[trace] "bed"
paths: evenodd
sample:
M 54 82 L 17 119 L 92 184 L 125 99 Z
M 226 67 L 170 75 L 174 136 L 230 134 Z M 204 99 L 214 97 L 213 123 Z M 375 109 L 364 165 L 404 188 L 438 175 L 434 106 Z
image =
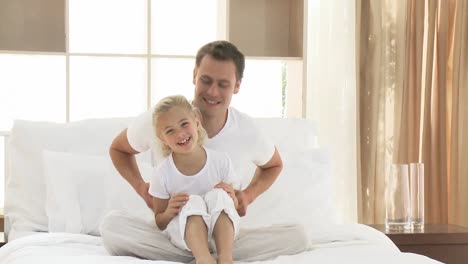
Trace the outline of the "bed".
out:
M 153 218 L 150 210 L 116 171 L 108 156 L 108 147 L 114 136 L 130 123 L 130 118 L 110 118 L 78 121 L 65 124 L 23 120 L 15 120 L 13 127 L 6 146 L 7 168 L 5 198 L 5 233 L 9 242 L 0 249 L 0 264 L 42 263 L 88 263 L 174 263 L 165 261 L 144 260 L 125 256 L 110 256 L 103 247 L 98 227 L 104 215 L 112 210 L 120 210 L 149 221 Z M 274 259 L 255 263 L 400 263 L 422 264 L 441 263 L 421 255 L 401 252 L 385 235 L 370 227 L 355 223 L 344 224 L 341 216 L 334 210 L 333 173 L 332 159 L 329 153 L 318 145 L 316 123 L 301 119 L 257 118 L 257 123 L 276 145 L 283 159 L 284 169 L 275 184 L 249 207 L 248 215 L 242 218 L 241 227 L 246 229 L 278 224 L 299 223 L 303 224 L 310 239 L 310 250 L 296 255 L 278 257 Z M 143 177 L 148 178 L 151 172 L 151 153 L 141 153 L 137 159 Z M 241 168 L 243 174 L 253 171 L 253 167 Z M 304 212 L 299 216 L 289 212 Z M 250 181 L 243 178 L 244 186 Z

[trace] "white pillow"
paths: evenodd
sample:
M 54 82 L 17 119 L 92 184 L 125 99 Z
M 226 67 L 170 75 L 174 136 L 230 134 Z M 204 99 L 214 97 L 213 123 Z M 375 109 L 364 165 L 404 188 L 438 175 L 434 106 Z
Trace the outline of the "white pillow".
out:
M 275 144 L 279 151 L 302 151 L 318 147 L 318 143 L 316 123 L 310 120 L 297 118 L 256 118 L 255 123 L 274 144 Z
M 46 187 L 43 173 L 42 152 L 45 149 L 56 151 L 100 155 L 108 155 L 108 151 L 111 141 L 122 129 L 126 127 L 131 119 L 123 118 L 112 118 L 108 119 L 96 119 L 74 122 L 66 124 L 23 120 L 15 120 L 11 132 L 10 138 L 7 147 L 9 170 L 6 176 L 5 197 L 5 207 L 6 235 L 9 236 L 9 228 L 19 233 L 31 231 L 48 231 L 48 219 L 45 211 Z
M 283 170 L 273 185 L 253 202 L 248 208 L 246 216 L 241 219 L 241 226 L 245 228 L 252 228 L 268 226 L 274 224 L 281 224 L 300 223 L 310 227 L 315 227 L 337 222 L 335 211 L 333 207 L 333 200 L 331 170 L 331 164 L 329 154 L 322 149 L 309 149 L 309 150 L 297 152 L 280 152 L 283 162 Z M 248 182 L 244 182 L 242 186 L 247 186 Z
M 45 150 L 43 154 L 44 166 L 44 173 L 46 180 L 46 211 L 48 218 L 48 228 L 50 232 L 58 232 L 79 233 L 95 235 L 99 235 L 99 225 L 105 215 L 112 210 L 124 210 L 143 218 L 152 217 L 151 211 L 128 183 L 118 174 L 109 157 L 49 151 Z M 147 180 L 151 173 L 151 167 L 149 163 L 138 163 L 143 177 Z

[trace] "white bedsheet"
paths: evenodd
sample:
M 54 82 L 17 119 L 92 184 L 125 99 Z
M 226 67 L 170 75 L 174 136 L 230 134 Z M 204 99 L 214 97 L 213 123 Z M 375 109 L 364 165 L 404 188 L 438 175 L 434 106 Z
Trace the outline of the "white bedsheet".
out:
M 409 253 L 401 253 L 385 235 L 364 225 L 352 224 L 354 225 L 337 225 L 321 228 L 311 233 L 311 250 L 303 253 L 291 256 L 281 256 L 273 260 L 253 263 L 272 264 L 343 263 L 357 263 L 362 264 L 379 263 L 388 264 L 392 263 L 413 264 L 434 264 L 439 262 L 423 256 Z M 56 233 L 36 233 L 10 242 L 0 249 L 0 264 L 24 264 L 28 263 L 41 264 L 53 264 L 64 263 L 68 264 L 81 263 L 91 264 L 104 263 L 116 264 L 123 263 L 146 263 L 161 264 L 175 262 L 142 260 L 137 258 L 117 256 L 109 256 L 102 245 L 101 238 L 82 234 Z

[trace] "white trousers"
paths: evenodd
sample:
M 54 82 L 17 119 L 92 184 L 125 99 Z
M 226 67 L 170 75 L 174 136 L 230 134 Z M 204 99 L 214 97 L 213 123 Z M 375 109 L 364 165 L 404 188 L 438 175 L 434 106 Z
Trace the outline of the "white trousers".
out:
M 222 211 L 224 211 L 233 223 L 234 233 L 234 239 L 236 238 L 239 230 L 239 226 L 240 218 L 236 210 L 232 198 L 223 189 L 215 188 L 202 196 L 194 195 L 190 195 L 189 199 L 178 215 L 172 219 L 166 228 L 163 233 L 167 235 L 169 239 L 176 247 L 190 251 L 185 241 L 185 235 L 186 225 L 188 217 L 196 215 L 201 216 L 205 223 L 208 231 L 208 242 L 212 245 L 212 239 L 214 227 Z

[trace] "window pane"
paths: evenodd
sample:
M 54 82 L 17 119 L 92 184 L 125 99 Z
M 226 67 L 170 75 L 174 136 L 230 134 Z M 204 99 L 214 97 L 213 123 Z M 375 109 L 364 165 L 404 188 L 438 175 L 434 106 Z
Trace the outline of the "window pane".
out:
M 194 86 L 192 81 L 193 77 L 193 71 L 195 62 L 195 58 L 185 59 L 174 59 L 159 58 L 153 59 L 152 66 L 152 105 L 156 104 L 161 99 L 166 96 L 177 94 L 185 95 L 189 100 L 193 99 L 194 90 Z
M 146 74 L 146 59 L 138 58 L 74 57 L 70 57 L 70 121 L 78 120 L 88 118 L 98 118 L 128 116 L 133 116 L 143 112 L 146 108 L 146 93 L 147 89 Z
M 232 101 L 231 105 L 243 112 L 255 117 L 283 117 L 283 65 L 281 61 L 273 60 L 246 60 L 246 65 L 243 80 L 238 94 L 234 95 Z
M 38 120 L 62 122 L 66 121 L 66 68 L 64 56 L 24 55 L 0 54 L 0 131 L 10 129 L 14 119 L 21 119 Z
M 195 55 L 198 49 L 206 43 L 217 39 L 217 0 L 199 0 L 195 1 L 189 0 L 152 0 L 151 10 L 152 54 L 167 54 L 190 55 Z
M 69 0 L 69 16 L 70 52 L 75 53 L 116 53 L 139 54 L 146 53 L 147 31 L 147 11 L 146 0 Z

